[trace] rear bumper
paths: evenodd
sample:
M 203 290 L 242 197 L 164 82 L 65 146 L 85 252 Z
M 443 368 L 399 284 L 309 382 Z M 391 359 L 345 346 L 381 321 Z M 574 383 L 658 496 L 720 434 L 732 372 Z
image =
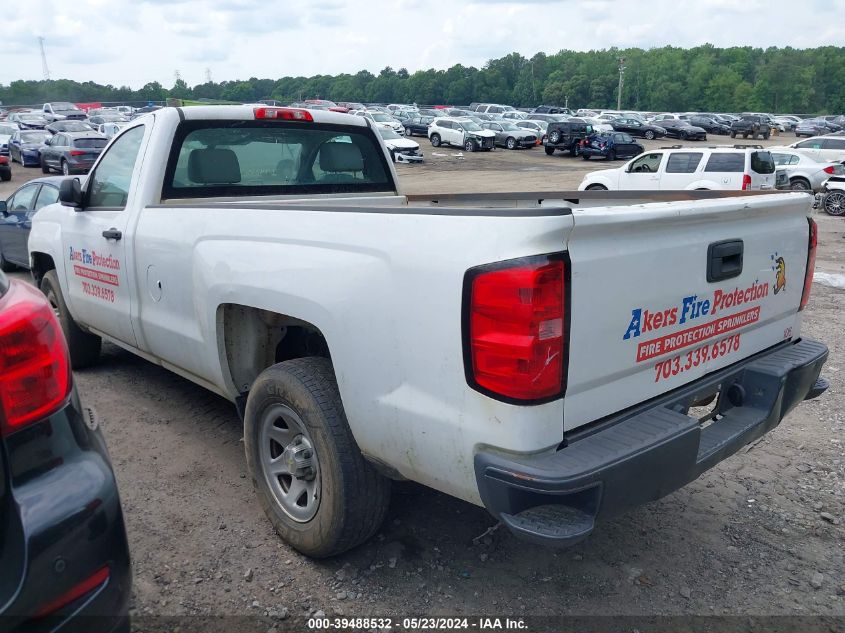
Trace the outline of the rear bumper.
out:
M 475 472 L 482 501 L 489 511 L 520 537 L 543 543 L 562 546 L 572 545 L 591 534 L 597 520 L 608 518 L 641 504 L 661 498 L 699 477 L 702 473 L 777 426 L 785 415 L 801 401 L 821 395 L 827 388 L 827 382 L 818 377 L 829 352 L 822 343 L 808 340 L 783 344 L 710 375 L 625 413 L 569 435 L 566 447 L 551 453 L 528 455 L 509 455 L 491 450 L 475 454 Z M 691 404 L 719 390 L 720 419 L 703 428 L 697 419 L 685 414 Z
M 21 579 L 7 604 L 0 604 L 0 630 L 16 633 L 105 633 L 128 630 L 128 609 L 131 592 L 131 572 L 128 543 L 117 487 L 102 434 L 85 423 L 76 395 L 64 409 L 28 429 L 6 439 L 8 451 L 13 462 L 22 454 L 20 469 L 25 467 L 26 453 L 9 444 L 25 441 L 42 451 L 55 451 L 55 458 L 44 472 L 13 484 L 11 494 L 17 508 L 15 548 L 24 564 L 13 572 Z M 61 598 L 106 566 L 108 577 L 63 606 Z M 51 603 L 59 608 L 44 618 L 32 617 Z M 57 447 L 57 438 L 74 440 Z

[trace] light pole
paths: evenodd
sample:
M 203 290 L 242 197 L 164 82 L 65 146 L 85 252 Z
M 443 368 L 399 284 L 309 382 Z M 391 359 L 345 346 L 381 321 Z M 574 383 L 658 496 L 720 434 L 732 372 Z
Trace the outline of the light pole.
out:
M 624 79 L 623 80 L 625 68 L 624 63 L 626 62 L 624 57 L 618 58 L 619 66 L 619 80 L 618 85 L 617 106 L 617 110 L 621 110 L 622 94 Z

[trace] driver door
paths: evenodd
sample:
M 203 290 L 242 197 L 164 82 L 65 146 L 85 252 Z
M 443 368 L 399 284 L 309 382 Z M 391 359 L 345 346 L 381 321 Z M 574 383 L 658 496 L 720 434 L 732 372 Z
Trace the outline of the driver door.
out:
M 7 213 L 0 220 L 0 252 L 5 260 L 17 265 L 27 265 L 28 256 L 27 249 L 28 226 L 40 185 L 35 183 L 23 186 L 14 196 L 7 201 Z
M 661 152 L 646 152 L 627 164 L 622 170 L 619 181 L 619 190 L 656 190 L 660 188 L 660 174 L 665 155 Z
M 74 319 L 117 340 L 136 347 L 136 339 L 131 320 L 131 310 L 134 291 L 134 277 L 129 274 L 131 254 L 127 247 L 133 188 L 136 184 L 147 124 L 137 126 L 127 131 L 110 145 L 92 171 L 85 184 L 82 208 L 66 216 L 62 230 L 63 251 L 66 258 L 65 272 L 67 293 L 66 300 Z

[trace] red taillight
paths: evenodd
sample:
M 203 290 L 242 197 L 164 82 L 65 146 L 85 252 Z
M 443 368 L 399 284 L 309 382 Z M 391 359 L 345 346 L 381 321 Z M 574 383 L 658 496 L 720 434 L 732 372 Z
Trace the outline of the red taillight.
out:
M 254 113 L 255 119 L 272 120 L 302 121 L 307 122 L 313 122 L 313 117 L 309 111 L 304 109 L 285 108 L 269 107 L 260 107 L 254 109 Z
M 836 171 L 835 167 L 833 165 L 823 168 L 823 171 L 828 174 L 833 175 Z
M 465 335 L 466 339 L 465 356 L 467 379 L 472 386 L 493 397 L 523 403 L 548 400 L 562 395 L 564 381 L 565 301 L 566 265 L 562 256 L 555 255 L 516 260 L 471 270 L 466 277 Z
M 93 591 L 107 581 L 110 575 L 109 568 L 104 566 L 92 575 L 76 585 L 68 591 L 40 608 L 34 615 L 34 618 L 43 618 Z
M 86 154 L 87 152 L 79 150 L 71 150 L 69 153 L 70 156 L 81 156 Z
M 817 226 L 813 219 L 808 218 L 809 226 L 808 254 L 807 259 L 807 265 L 805 275 L 803 291 L 799 310 L 803 310 L 806 306 L 809 300 L 812 284 L 815 265 L 817 245 Z
M 7 435 L 30 423 L 48 416 L 64 405 L 70 394 L 72 382 L 67 347 L 59 324 L 52 308 L 40 292 L 23 282 L 13 281 L 8 292 L 0 301 L 0 384 L 0 435 Z
M 743 175 L 742 185 L 742 189 L 743 191 L 748 190 L 751 186 L 752 182 L 751 177 L 748 173 Z

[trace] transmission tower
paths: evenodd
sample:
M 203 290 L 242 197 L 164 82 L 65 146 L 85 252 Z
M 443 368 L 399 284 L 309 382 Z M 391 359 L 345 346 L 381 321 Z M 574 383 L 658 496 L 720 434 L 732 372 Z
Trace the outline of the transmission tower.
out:
M 212 83 L 212 73 L 210 68 L 206 68 L 205 71 L 205 75 L 206 83 Z
M 44 80 L 50 80 L 50 73 L 47 61 L 45 47 L 44 43 L 45 39 L 44 37 L 38 37 L 42 62 L 42 71 Z

